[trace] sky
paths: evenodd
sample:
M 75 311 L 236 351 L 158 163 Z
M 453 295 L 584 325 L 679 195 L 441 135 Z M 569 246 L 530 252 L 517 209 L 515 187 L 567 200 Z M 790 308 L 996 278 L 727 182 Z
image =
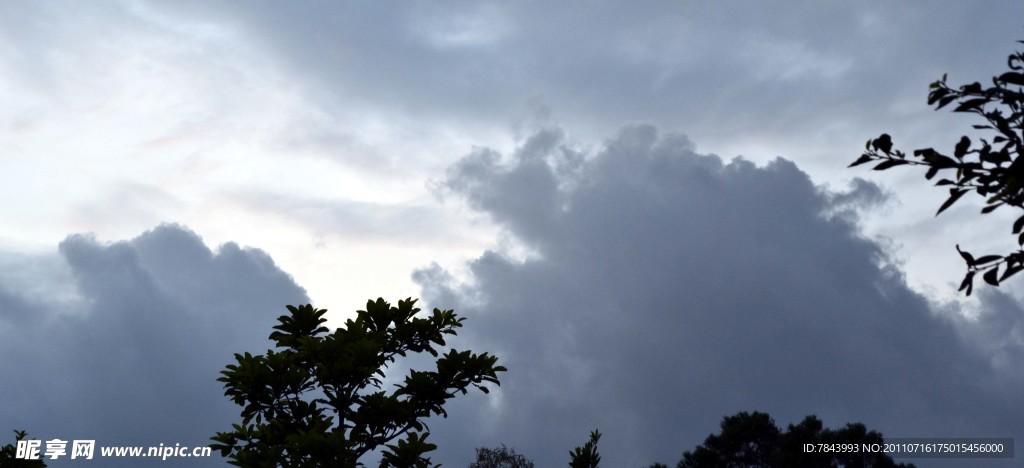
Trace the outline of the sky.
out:
M 6 176 L 0 193 L 0 387 L 0 430 L 23 429 L 42 439 L 96 439 L 100 445 L 202 445 L 241 418 L 215 378 L 236 352 L 266 352 L 268 334 L 286 304 L 314 303 L 338 327 L 370 298 L 420 298 L 423 308 L 453 309 L 468 320 L 451 346 L 496 354 L 508 369 L 491 395 L 470 393 L 451 402 L 448 419 L 430 420 L 435 463 L 468 466 L 476 448 L 508 445 L 543 466 L 562 466 L 595 427 L 604 434 L 598 447 L 607 466 L 672 465 L 738 411 L 767 411 L 781 427 L 814 413 L 832 428 L 859 421 L 889 437 L 1013 437 L 1024 441 L 1024 289 L 1013 279 L 998 289 L 980 285 L 969 299 L 956 292 L 965 269 L 954 245 L 982 254 L 1014 250 L 1010 210 L 979 216 L 980 201 L 966 198 L 940 216 L 933 216 L 946 195 L 913 170 L 847 169 L 869 139 L 888 132 L 899 148 L 951 148 L 976 120 L 927 107 L 928 84 L 947 74 L 952 85 L 986 80 L 1005 71 L 1007 57 L 1024 37 L 1024 6 L 1016 2 L 643 2 L 301 2 L 0 2 L 0 168 Z M 225 466 L 216 458 L 146 462 L 163 466 Z M 112 466 L 149 466 L 139 460 L 104 460 Z

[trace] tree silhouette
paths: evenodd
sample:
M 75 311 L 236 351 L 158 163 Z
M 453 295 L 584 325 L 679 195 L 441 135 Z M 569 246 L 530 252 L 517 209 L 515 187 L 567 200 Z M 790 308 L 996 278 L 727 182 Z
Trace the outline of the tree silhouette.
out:
M 458 393 L 466 394 L 471 386 L 488 393 L 485 383 L 500 384 L 496 373 L 505 371 L 495 356 L 452 350 L 440 357 L 434 346 L 445 346 L 444 335 L 454 335 L 464 320 L 449 310 L 434 309 L 430 317 L 418 318 L 414 299 L 401 300 L 395 308 L 379 297 L 333 333 L 328 334 L 324 309 L 314 309 L 311 305 L 287 306 L 290 315 L 282 315 L 270 336 L 279 351 L 269 350 L 265 355 L 235 354 L 236 363 L 228 365 L 218 380 L 225 383 L 225 395 L 242 407 L 242 424 L 234 424 L 231 432 L 219 432 L 212 447 L 230 459 L 229 464 L 246 467 L 365 466 L 358 460 L 369 452 L 382 448 L 381 467 L 430 467 L 430 459 L 423 456 L 437 447 L 426 440 L 430 430 L 423 420 L 432 415 L 448 416 L 442 406 Z M 411 371 L 391 394 L 382 388 L 386 369 L 399 357 L 425 352 L 437 358 L 435 371 Z
M 502 444 L 500 448 L 477 448 L 476 451 L 477 456 L 476 461 L 470 464 L 468 468 L 534 468 L 533 461 Z
M 940 173 L 954 172 L 953 178 L 940 178 L 934 185 L 948 187 L 949 196 L 939 207 L 937 215 L 950 207 L 965 194 L 972 191 L 987 200 L 980 213 L 987 214 L 1005 205 L 1024 210 L 1024 166 L 1022 133 L 1024 123 L 1024 54 L 1016 52 L 1008 57 L 1008 71 L 992 79 L 992 86 L 984 88 L 977 81 L 954 89 L 946 84 L 946 76 L 930 85 L 928 105 L 935 105 L 936 111 L 956 101 L 953 111 L 975 114 L 985 123 L 973 125 L 974 129 L 993 135 L 990 139 L 980 138 L 976 141 L 963 135 L 953 149 L 951 157 L 932 148 L 916 149 L 910 157 L 901 151 L 893 149 L 893 141 L 889 134 L 884 134 L 867 142 L 864 152 L 850 167 L 874 161 L 881 161 L 873 169 L 883 170 L 905 165 L 927 167 L 925 178 L 930 180 Z M 968 269 L 959 288 L 969 296 L 973 290 L 975 276 L 980 272 L 985 283 L 995 286 L 1024 269 L 1024 215 L 1020 215 L 1012 225 L 1012 233 L 1017 235 L 1018 251 L 1003 255 L 987 255 L 976 257 L 957 246 L 957 250 L 966 263 Z
M 808 416 L 798 425 L 788 425 L 786 433 L 781 431 L 768 414 L 757 412 L 741 412 L 723 419 L 720 433 L 709 435 L 703 444 L 683 454 L 683 459 L 677 464 L 678 468 L 756 467 L 760 468 L 791 467 L 822 468 L 913 467 L 913 465 L 897 464 L 891 458 L 883 453 L 855 451 L 864 444 L 881 444 L 885 441 L 880 433 L 866 430 L 863 424 L 850 424 L 837 431 L 823 428 L 821 421 L 814 416 Z M 843 447 L 845 443 L 850 450 L 804 452 L 805 444 L 828 444 L 833 447 Z
M 590 433 L 590 437 L 587 443 L 582 447 L 576 447 L 570 454 L 570 468 L 598 468 L 601 458 L 597 450 L 597 444 L 601 436 L 600 432 L 596 429 Z
M 752 414 L 743 412 L 733 416 L 726 416 L 721 425 L 722 432 L 718 435 L 709 435 L 702 446 L 698 446 L 693 452 L 685 452 L 682 460 L 677 466 L 681 468 L 723 466 L 768 467 L 778 446 L 780 431 L 768 414 L 756 412 Z
M 26 431 L 14 430 L 16 438 L 14 444 L 7 444 L 0 448 L 0 468 L 45 468 L 46 465 L 42 459 L 35 460 L 31 460 L 20 458 L 16 458 L 16 446 L 17 442 L 25 439 L 27 435 Z

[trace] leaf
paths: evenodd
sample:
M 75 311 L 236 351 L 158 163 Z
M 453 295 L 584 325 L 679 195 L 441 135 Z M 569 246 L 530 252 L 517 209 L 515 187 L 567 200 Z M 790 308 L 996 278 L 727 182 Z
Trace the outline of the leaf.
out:
M 973 82 L 973 83 L 966 85 L 960 87 L 962 94 L 975 93 L 982 93 L 982 85 L 978 82 Z
M 1005 83 L 1021 86 L 1024 86 L 1024 74 L 1016 72 L 1008 72 L 999 76 L 998 80 Z
M 873 169 L 876 170 L 885 170 L 896 166 L 903 165 L 908 163 L 907 161 L 896 159 L 888 159 L 875 166 Z
M 925 148 L 921 149 L 914 150 L 913 155 L 920 157 L 926 161 L 932 161 L 936 152 L 933 148 Z
M 981 214 L 986 214 L 990 213 L 1001 206 L 1002 204 L 1000 203 L 998 204 L 994 204 L 986 206 L 981 209 Z
M 872 160 L 871 156 L 867 154 L 864 154 L 851 164 L 848 167 L 848 168 L 857 166 L 858 165 L 868 162 Z
M 961 159 L 965 155 L 969 149 L 971 145 L 971 140 L 966 136 L 962 136 L 959 142 L 955 147 L 954 155 L 957 159 Z
M 1016 234 L 1020 233 L 1023 228 L 1024 230 L 1024 215 L 1023 215 L 1017 219 L 1014 223 L 1013 225 L 1013 229 L 1012 234 Z
M 956 107 L 953 112 L 968 112 L 976 109 L 983 106 L 989 100 L 985 98 L 975 98 L 963 102 Z
M 965 276 L 958 290 L 959 291 L 967 290 L 967 294 L 969 297 L 971 290 L 975 273 L 975 271 L 969 271 Z
M 883 152 L 886 154 L 891 154 L 892 144 L 890 135 L 886 134 L 882 134 L 877 138 L 872 141 L 872 145 L 875 149 Z
M 945 210 L 951 206 L 962 196 L 970 190 L 966 189 L 950 189 L 950 196 L 940 207 L 936 213 L 936 217 Z
M 936 110 L 938 110 L 944 107 L 957 99 L 957 95 L 949 95 L 951 96 L 946 96 L 940 99 L 939 98 L 938 104 L 936 108 Z
M 939 82 L 935 82 L 931 88 L 933 90 L 929 92 L 927 103 L 930 107 L 932 105 L 937 101 L 945 97 L 950 93 L 950 90 L 941 86 Z
M 956 249 L 965 261 L 969 267 L 973 267 L 976 263 L 973 256 L 969 253 L 961 250 L 957 243 Z
M 931 180 L 937 174 L 940 169 L 940 168 L 936 166 L 931 166 L 933 167 L 930 167 L 925 176 L 927 180 Z
M 1024 270 L 1024 266 L 1019 265 L 1015 265 L 1007 268 L 999 279 L 1000 282 L 1005 280 L 1011 276 Z
M 988 270 L 983 276 L 984 281 L 989 284 L 993 286 L 998 286 L 999 282 L 998 275 L 998 267 L 995 267 Z
M 992 262 L 1001 260 L 1003 257 L 999 255 L 987 255 L 979 258 L 975 260 L 975 265 L 980 265 Z

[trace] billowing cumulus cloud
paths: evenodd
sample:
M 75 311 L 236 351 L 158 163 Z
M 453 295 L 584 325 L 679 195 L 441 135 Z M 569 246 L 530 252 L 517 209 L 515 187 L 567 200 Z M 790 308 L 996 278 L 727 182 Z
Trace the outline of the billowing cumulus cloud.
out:
M 163 225 L 128 241 L 106 244 L 86 235 L 71 235 L 59 245 L 59 258 L 35 259 L 34 263 L 53 267 L 36 269 L 37 281 L 70 280 L 75 294 L 46 298 L 33 293 L 15 274 L 0 274 L 11 285 L 0 285 L 0 376 L 0 392 L 5 399 L 0 415 L 6 430 L 21 428 L 42 439 L 96 439 L 98 445 L 207 445 L 210 437 L 238 420 L 238 409 L 224 397 L 218 374 L 238 351 L 264 352 L 270 343 L 265 339 L 278 316 L 286 312 L 283 305 L 309 302 L 305 292 L 262 251 L 227 243 L 212 252 L 195 233 L 176 225 Z M 212 459 L 158 462 L 168 466 L 224 466 L 218 454 Z M 142 459 L 103 459 L 104 466 L 143 466 Z M 50 464 L 74 463 L 65 457 Z
M 723 416 L 740 411 L 768 411 L 782 425 L 816 413 L 829 427 L 860 421 L 890 437 L 959 436 L 1020 436 L 1023 424 L 1020 352 L 1021 308 L 1013 297 L 985 293 L 981 317 L 965 320 L 949 305 L 938 307 L 908 288 L 883 247 L 862 236 L 850 212 L 884 199 L 877 186 L 858 180 L 849 192 L 831 192 L 816 186 L 795 164 L 780 157 L 765 166 L 698 153 L 683 135 L 660 135 L 652 125 L 627 126 L 591 154 L 580 153 L 558 129 L 538 132 L 507 158 L 490 149 L 477 149 L 454 165 L 440 186 L 489 216 L 533 253 L 526 260 L 490 250 L 471 263 L 471 281 L 460 285 L 438 265 L 415 273 L 431 306 L 451 307 L 468 317 L 460 345 L 497 353 L 509 370 L 495 396 L 459 402 L 450 421 L 435 423 L 447 466 L 467 464 L 475 446 L 513 445 L 543 466 L 565 465 L 569 448 L 583 443 L 593 427 L 602 430 L 601 452 L 609 467 L 673 462 L 715 430 Z

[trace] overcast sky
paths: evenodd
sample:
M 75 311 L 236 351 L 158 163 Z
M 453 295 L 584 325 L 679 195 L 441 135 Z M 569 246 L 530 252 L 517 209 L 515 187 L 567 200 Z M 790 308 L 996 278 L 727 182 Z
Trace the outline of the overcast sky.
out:
M 498 392 L 457 400 L 447 420 L 432 421 L 435 461 L 457 468 L 472 461 L 475 447 L 507 444 L 542 466 L 562 466 L 594 427 L 605 433 L 599 447 L 608 467 L 674 463 L 738 411 L 768 411 L 781 427 L 815 413 L 831 428 L 858 421 L 891 437 L 1024 437 L 1024 289 L 1014 280 L 998 289 L 980 285 L 969 300 L 955 293 L 964 270 L 955 243 L 982 254 L 1013 250 L 1009 211 L 981 217 L 970 199 L 934 218 L 945 193 L 912 170 L 847 169 L 869 139 L 887 131 L 900 148 L 950 148 L 976 121 L 926 106 L 928 84 L 948 72 L 950 85 L 986 80 L 1001 73 L 1024 31 L 1024 4 L 952 2 L 410 2 L 382 5 L 366 2 L 0 2 L 0 167 L 6 176 L 0 191 L 0 362 L 0 430 L 25 429 L 38 438 L 95 439 L 102 445 L 204 444 L 240 417 L 215 380 L 234 352 L 262 352 L 283 305 L 314 302 L 338 325 L 371 298 L 421 297 L 424 307 L 452 308 L 469 319 L 454 346 L 495 353 L 509 369 Z M 219 458 L 172 463 L 161 466 L 224 466 Z

